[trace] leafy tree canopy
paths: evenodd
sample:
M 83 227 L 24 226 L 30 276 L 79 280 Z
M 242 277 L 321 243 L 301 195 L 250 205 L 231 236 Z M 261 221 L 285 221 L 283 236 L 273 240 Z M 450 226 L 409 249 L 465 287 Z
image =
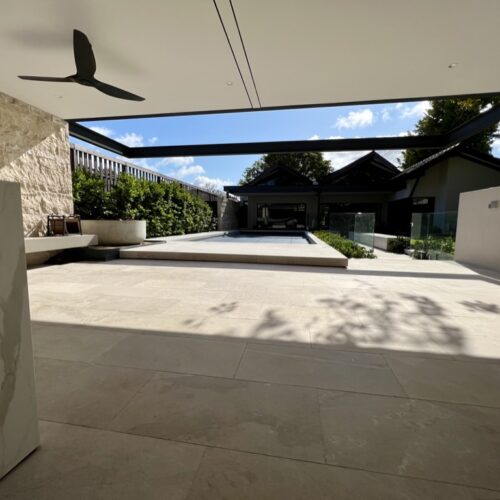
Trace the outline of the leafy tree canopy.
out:
M 282 165 L 291 168 L 304 175 L 313 181 L 318 181 L 333 170 L 330 161 L 324 158 L 323 153 L 319 152 L 307 152 L 303 153 L 292 153 L 282 154 L 272 153 L 264 155 L 252 165 L 245 170 L 240 181 L 241 186 L 253 180 L 267 168 Z
M 499 98 L 464 98 L 462 99 L 448 99 L 431 101 L 431 107 L 423 118 L 419 120 L 412 135 L 420 136 L 425 135 L 437 135 L 444 134 L 475 116 L 486 106 L 490 104 L 496 104 L 500 102 Z M 471 139 L 468 143 L 472 148 L 484 153 L 490 153 L 492 144 L 494 138 L 496 127 L 492 127 L 484 131 Z M 416 149 L 409 149 L 404 151 L 401 166 L 404 169 L 418 162 L 435 153 L 435 150 Z

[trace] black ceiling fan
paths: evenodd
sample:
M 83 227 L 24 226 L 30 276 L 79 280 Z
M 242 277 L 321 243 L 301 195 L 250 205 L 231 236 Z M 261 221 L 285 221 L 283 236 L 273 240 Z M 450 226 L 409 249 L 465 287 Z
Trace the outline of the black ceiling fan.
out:
M 114 86 L 105 83 L 98 80 L 94 77 L 96 70 L 96 62 L 92 47 L 86 35 L 82 32 L 75 29 L 73 32 L 73 45 L 75 62 L 77 70 L 75 74 L 65 77 L 20 76 L 18 77 L 25 80 L 52 82 L 65 82 L 76 83 L 86 86 L 93 87 L 102 92 L 113 97 L 135 101 L 144 101 L 144 98 Z

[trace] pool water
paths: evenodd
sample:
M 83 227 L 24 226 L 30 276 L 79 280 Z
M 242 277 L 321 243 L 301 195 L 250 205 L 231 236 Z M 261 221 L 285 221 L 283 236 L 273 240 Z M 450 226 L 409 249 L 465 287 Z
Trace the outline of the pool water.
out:
M 263 233 L 240 233 L 236 232 L 208 238 L 203 240 L 205 242 L 210 242 L 245 243 L 257 243 L 286 244 L 309 244 L 310 242 L 305 235 L 299 234 L 279 234 L 271 233 L 267 234 Z

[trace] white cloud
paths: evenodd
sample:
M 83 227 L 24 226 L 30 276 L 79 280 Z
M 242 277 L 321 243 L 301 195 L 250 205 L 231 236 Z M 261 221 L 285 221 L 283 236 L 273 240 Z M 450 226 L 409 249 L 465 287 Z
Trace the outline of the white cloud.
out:
M 176 166 L 174 167 L 186 166 L 190 165 L 194 163 L 194 158 L 190 156 L 186 157 L 170 157 L 162 158 L 157 164 L 158 167 L 169 166 Z
M 331 161 L 332 167 L 336 170 L 340 169 L 349 164 L 368 153 L 370 151 L 340 151 L 338 152 L 325 152 L 324 155 L 325 158 Z
M 314 135 L 308 138 L 308 140 L 319 140 L 320 138 L 321 137 L 317 134 L 314 134 Z
M 192 165 L 188 166 L 184 165 L 177 169 L 168 173 L 171 176 L 179 179 L 199 174 L 204 174 L 205 172 L 204 168 L 200 165 Z
M 366 108 L 366 109 L 359 111 L 353 111 L 349 112 L 347 116 L 341 116 L 336 120 L 335 127 L 339 129 L 349 129 L 360 128 L 365 127 L 371 125 L 374 121 L 374 114 L 370 109 Z
M 323 152 L 324 158 L 331 161 L 332 166 L 334 170 L 338 170 L 367 154 L 371 151 L 366 150 L 364 151 L 347 151 Z M 402 150 L 382 150 L 377 152 L 398 167 L 398 161 L 402 156 Z M 386 137 L 407 136 L 408 132 L 404 131 L 394 135 L 390 135 L 376 136 L 379 137 Z M 345 138 L 342 136 L 330 136 L 325 139 L 330 139 L 332 140 Z M 323 139 L 318 135 L 316 134 L 309 139 L 314 140 Z
M 113 130 L 110 129 L 105 127 L 97 126 L 91 126 L 90 129 L 102 135 L 109 137 L 113 135 Z
M 330 152 L 324 153 L 324 157 L 330 161 L 334 170 L 338 170 L 348 165 L 354 161 L 369 153 L 372 151 L 365 150 L 367 151 L 352 151 Z M 398 166 L 398 160 L 402 158 L 402 150 L 382 150 L 377 152 L 396 166 Z
M 133 159 L 131 160 L 127 158 L 121 157 L 122 158 L 126 161 L 135 165 L 137 165 L 141 167 L 146 168 L 153 170 L 157 170 L 155 167 L 155 165 L 151 165 L 150 162 L 152 160 L 145 158 L 137 159 Z
M 203 166 L 194 163 L 194 157 L 166 157 L 155 161 L 148 159 L 134 159 L 133 162 L 139 164 L 140 166 L 164 173 L 169 176 L 179 179 L 184 179 L 184 178 L 196 175 L 204 174 L 205 170 Z M 165 167 L 169 167 L 169 171 L 165 171 Z
M 381 117 L 384 122 L 387 121 L 391 120 L 392 117 L 391 116 L 390 109 L 388 108 L 384 108 L 381 113 Z
M 158 141 L 158 137 L 155 136 L 150 138 L 149 137 L 148 142 L 149 144 L 153 145 Z
M 392 163 L 396 166 L 399 166 L 399 164 L 402 159 L 403 154 L 403 150 L 382 150 L 377 152 L 379 153 L 379 154 Z
M 421 101 L 413 105 L 405 105 L 402 103 L 398 103 L 395 108 L 400 110 L 400 118 L 404 119 L 407 118 L 414 118 L 419 119 L 423 117 L 431 107 L 431 103 L 428 101 Z
M 223 186 L 228 185 L 232 185 L 236 184 L 231 180 L 227 179 L 216 178 L 212 178 L 207 176 L 199 176 L 195 178 L 194 184 L 204 189 L 211 191 L 223 191 Z
M 130 133 L 126 133 L 121 135 L 116 138 L 117 141 L 122 143 L 130 147 L 140 147 L 144 146 L 144 140 L 143 136 L 135 133 L 136 132 L 132 132 Z

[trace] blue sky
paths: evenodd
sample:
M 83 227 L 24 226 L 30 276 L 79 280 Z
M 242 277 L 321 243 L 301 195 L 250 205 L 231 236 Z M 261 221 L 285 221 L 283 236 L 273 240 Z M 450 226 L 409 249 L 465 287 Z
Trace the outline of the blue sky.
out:
M 84 125 L 130 146 L 191 144 L 285 140 L 389 136 L 403 135 L 412 130 L 415 124 L 424 114 L 430 105 L 427 101 L 387 104 L 256 112 L 219 114 L 87 122 Z M 214 189 L 221 189 L 222 185 L 237 184 L 244 170 L 258 159 L 260 155 L 245 155 L 243 156 L 191 157 L 167 158 L 134 160 L 133 162 L 187 182 Z M 336 170 L 366 153 L 361 152 L 324 153 Z M 379 151 L 396 165 L 401 151 Z M 500 140 L 494 144 L 494 154 L 500 157 Z M 82 142 L 72 139 L 76 143 Z

